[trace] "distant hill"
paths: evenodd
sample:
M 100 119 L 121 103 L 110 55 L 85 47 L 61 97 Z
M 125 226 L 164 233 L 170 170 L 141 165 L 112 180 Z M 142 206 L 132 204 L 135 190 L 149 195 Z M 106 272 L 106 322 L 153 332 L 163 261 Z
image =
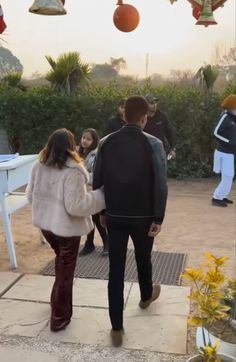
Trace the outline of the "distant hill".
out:
M 11 51 L 1 46 L 0 47 L 0 78 L 4 77 L 5 75 L 9 73 L 16 72 L 22 73 L 23 71 L 23 66 L 20 62 L 18 58 L 11 53 Z

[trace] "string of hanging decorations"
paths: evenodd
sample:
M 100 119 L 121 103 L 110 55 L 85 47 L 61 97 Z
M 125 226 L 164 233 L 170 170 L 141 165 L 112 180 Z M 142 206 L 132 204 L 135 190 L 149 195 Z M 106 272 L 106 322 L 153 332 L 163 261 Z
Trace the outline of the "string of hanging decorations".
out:
M 138 10 L 132 5 L 124 3 L 124 0 L 117 0 L 117 7 L 114 12 L 113 17 L 113 23 L 117 29 L 123 32 L 131 32 L 137 28 L 139 24 L 140 20 L 140 16 Z M 197 20 L 196 25 L 204 25 L 205 27 L 217 24 L 214 17 L 214 12 L 217 8 L 222 7 L 227 0 L 186 0 L 191 4 L 192 8 L 192 16 Z M 65 0 L 34 0 L 33 5 L 29 8 L 29 12 L 36 14 L 43 15 L 63 15 L 67 14 L 65 7 Z M 3 19 L 3 14 L 2 9 L 0 4 L 0 34 L 5 30 L 6 26 Z M 171 4 L 177 2 L 177 0 L 169 0 Z

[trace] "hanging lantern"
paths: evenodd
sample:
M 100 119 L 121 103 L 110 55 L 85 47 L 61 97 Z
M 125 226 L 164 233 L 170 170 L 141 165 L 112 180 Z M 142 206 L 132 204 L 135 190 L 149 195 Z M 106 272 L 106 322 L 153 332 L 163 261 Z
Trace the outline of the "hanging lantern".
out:
M 215 21 L 212 9 L 212 1 L 210 0 L 204 0 L 203 9 L 197 22 L 196 25 L 203 25 L 207 27 L 209 25 L 214 25 L 218 23 Z
M 35 0 L 32 6 L 30 7 L 29 12 L 31 12 L 35 14 L 44 15 L 62 15 L 66 14 L 66 11 L 63 5 L 63 1 L 61 0 Z
M 118 0 L 117 4 L 118 6 L 114 13 L 113 18 L 114 25 L 121 31 L 124 32 L 130 32 L 136 29 L 139 23 L 140 19 L 139 13 L 137 9 L 133 6 L 128 4 L 124 4 L 122 0 Z

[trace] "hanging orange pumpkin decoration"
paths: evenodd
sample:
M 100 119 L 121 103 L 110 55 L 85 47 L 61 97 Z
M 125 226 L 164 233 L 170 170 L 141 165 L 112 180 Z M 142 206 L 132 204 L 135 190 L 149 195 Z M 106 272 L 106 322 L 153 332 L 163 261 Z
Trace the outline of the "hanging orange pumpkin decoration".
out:
M 138 25 L 140 20 L 140 16 L 138 10 L 133 6 L 128 4 L 124 4 L 122 0 L 118 0 L 117 4 L 118 6 L 114 13 L 113 17 L 113 21 L 116 28 L 123 32 L 130 32 L 136 29 Z

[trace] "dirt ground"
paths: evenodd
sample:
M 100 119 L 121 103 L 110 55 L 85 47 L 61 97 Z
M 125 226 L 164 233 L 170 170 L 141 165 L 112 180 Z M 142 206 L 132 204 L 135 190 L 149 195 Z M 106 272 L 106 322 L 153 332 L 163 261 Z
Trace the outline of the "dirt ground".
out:
M 236 241 L 236 185 L 235 183 L 230 197 L 235 201 L 235 205 L 231 205 L 226 208 L 213 207 L 210 202 L 212 192 L 217 184 L 217 180 L 185 181 L 169 180 L 169 194 L 166 215 L 162 230 L 155 242 L 154 250 L 173 252 L 183 252 L 187 254 L 186 265 L 196 267 L 201 263 L 204 251 L 209 251 L 219 256 L 225 255 L 229 257 L 227 268 L 227 272 L 229 276 L 233 276 L 236 270 L 232 270 L 236 260 L 236 251 L 235 247 Z M 16 271 L 24 273 L 38 273 L 53 257 L 53 253 L 47 244 L 41 244 L 39 231 L 31 224 L 31 208 L 28 206 L 12 214 L 12 228 L 16 249 L 18 268 Z M 2 225 L 0 220 L 0 271 L 10 270 L 6 245 Z M 100 246 L 101 242 L 97 233 L 95 243 Z

